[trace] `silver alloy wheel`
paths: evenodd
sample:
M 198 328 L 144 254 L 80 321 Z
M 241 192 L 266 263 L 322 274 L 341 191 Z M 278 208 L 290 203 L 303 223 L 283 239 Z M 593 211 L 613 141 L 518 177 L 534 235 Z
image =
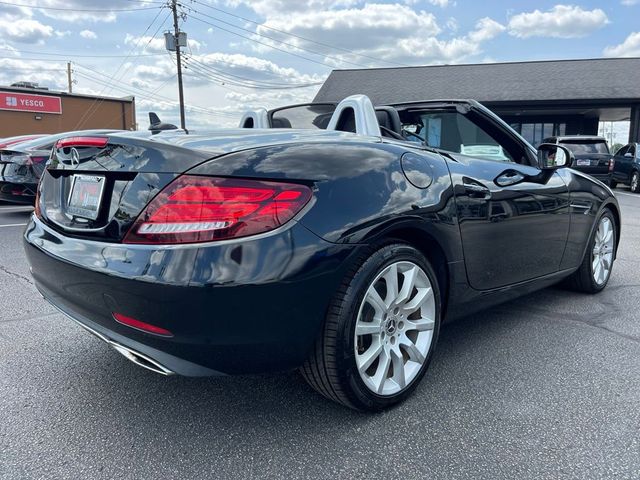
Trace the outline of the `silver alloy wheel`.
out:
M 638 172 L 634 172 L 631 179 L 630 187 L 633 192 L 639 191 L 638 190 L 638 185 L 640 181 L 640 176 Z
M 607 280 L 610 274 L 613 260 L 614 240 L 614 228 L 610 218 L 605 216 L 601 218 L 596 234 L 592 256 L 592 274 L 596 284 L 603 285 Z
M 420 371 L 428 355 L 433 338 L 436 310 L 435 299 L 431 283 L 427 275 L 421 267 L 409 261 L 401 261 L 391 264 L 379 273 L 367 289 L 357 317 L 354 342 L 356 363 L 360 376 L 369 389 L 377 394 L 386 396 L 396 394 L 408 386 Z

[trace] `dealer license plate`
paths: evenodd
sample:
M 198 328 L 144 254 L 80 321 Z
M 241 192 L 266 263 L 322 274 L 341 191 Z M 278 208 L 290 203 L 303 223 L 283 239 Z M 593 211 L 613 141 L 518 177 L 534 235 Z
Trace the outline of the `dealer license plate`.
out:
M 78 174 L 72 177 L 72 182 L 71 189 L 68 201 L 67 212 L 72 215 L 93 220 L 97 218 L 106 180 L 103 176 L 86 175 Z
M 578 159 L 576 164 L 578 165 L 576 166 L 590 166 L 591 164 L 591 160 L 587 159 Z

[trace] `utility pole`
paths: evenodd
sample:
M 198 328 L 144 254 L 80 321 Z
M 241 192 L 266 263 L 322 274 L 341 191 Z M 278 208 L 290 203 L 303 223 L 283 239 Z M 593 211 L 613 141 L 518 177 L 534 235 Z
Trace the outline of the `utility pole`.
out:
M 73 89 L 72 86 L 73 82 L 72 81 L 72 77 L 71 62 L 68 62 L 67 65 L 68 86 L 68 93 L 71 94 Z
M 172 9 L 174 24 L 174 33 L 176 53 L 179 97 L 180 111 L 181 128 L 186 130 L 184 105 L 183 82 L 182 77 L 181 54 L 179 41 L 180 33 L 178 22 L 177 0 L 171 0 L 170 8 Z

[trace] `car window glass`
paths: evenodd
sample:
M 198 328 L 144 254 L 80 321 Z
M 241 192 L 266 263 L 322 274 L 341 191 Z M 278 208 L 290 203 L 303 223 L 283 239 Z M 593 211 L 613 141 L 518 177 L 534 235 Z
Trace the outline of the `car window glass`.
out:
M 616 156 L 624 156 L 627 152 L 629 148 L 629 145 L 625 145 L 617 151 Z
M 447 151 L 489 160 L 508 162 L 514 162 L 513 157 L 505 147 L 492 136 L 465 116 L 455 111 L 437 111 L 433 112 L 421 112 L 419 116 L 419 128 L 412 124 L 412 128 L 416 128 L 414 134 L 420 137 L 429 146 L 442 149 Z
M 559 143 L 571 150 L 575 154 L 608 154 L 609 152 L 606 142 L 599 140 L 581 140 L 578 139 L 574 140 L 564 140 Z
M 271 113 L 271 123 L 273 128 L 315 129 L 326 129 L 326 128 L 337 105 L 329 104 L 316 104 L 314 105 L 305 105 L 289 107 L 277 110 Z

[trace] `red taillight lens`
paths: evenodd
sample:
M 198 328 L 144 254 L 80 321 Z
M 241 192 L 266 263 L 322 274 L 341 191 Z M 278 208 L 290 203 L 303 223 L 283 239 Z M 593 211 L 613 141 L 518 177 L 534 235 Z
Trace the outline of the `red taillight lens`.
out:
M 615 159 L 611 158 L 609 162 L 609 172 L 612 172 L 614 169 L 615 163 Z
M 58 140 L 55 147 L 56 149 L 70 147 L 93 147 L 102 148 L 106 147 L 108 141 L 108 137 L 100 137 L 79 136 L 75 137 L 70 137 Z
M 114 312 L 112 315 L 117 322 L 122 324 L 145 332 L 167 337 L 172 337 L 173 333 L 165 329 L 124 315 L 119 313 Z
M 272 230 L 288 222 L 307 204 L 311 197 L 311 189 L 304 185 L 252 180 L 217 178 L 185 175 L 175 180 L 150 203 L 138 218 L 124 239 L 124 243 L 157 244 L 195 243 L 244 237 Z

